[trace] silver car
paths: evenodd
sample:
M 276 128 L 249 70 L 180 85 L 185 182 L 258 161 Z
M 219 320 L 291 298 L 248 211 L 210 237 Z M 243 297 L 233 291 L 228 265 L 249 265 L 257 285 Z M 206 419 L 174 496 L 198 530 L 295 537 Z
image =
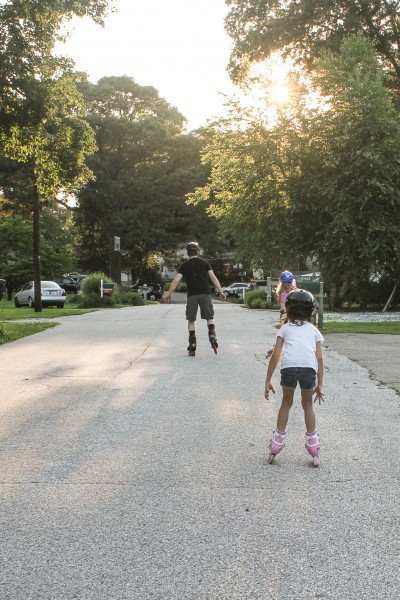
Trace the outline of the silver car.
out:
M 67 299 L 65 290 L 60 287 L 56 282 L 50 281 L 41 281 L 41 286 L 42 306 L 50 307 L 49 306 L 63 307 Z M 30 280 L 20 291 L 15 294 L 14 302 L 16 307 L 18 308 L 22 306 L 34 307 L 35 296 L 34 291 L 34 282 Z

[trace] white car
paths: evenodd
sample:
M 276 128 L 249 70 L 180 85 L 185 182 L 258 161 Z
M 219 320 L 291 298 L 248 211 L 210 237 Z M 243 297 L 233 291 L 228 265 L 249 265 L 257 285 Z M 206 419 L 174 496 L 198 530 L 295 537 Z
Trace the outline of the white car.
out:
M 234 296 L 238 297 L 242 296 L 243 292 L 243 290 L 248 292 L 251 288 L 250 284 L 242 282 L 238 282 L 236 283 L 232 283 L 231 285 L 227 286 L 222 286 L 222 290 L 226 297 L 227 296 Z
M 41 281 L 41 286 L 42 306 L 50 307 L 49 306 L 63 307 L 67 298 L 66 291 L 59 286 L 56 282 L 50 281 Z M 25 305 L 34 309 L 35 296 L 34 289 L 34 282 L 30 280 L 20 291 L 15 294 L 14 303 L 17 308 Z

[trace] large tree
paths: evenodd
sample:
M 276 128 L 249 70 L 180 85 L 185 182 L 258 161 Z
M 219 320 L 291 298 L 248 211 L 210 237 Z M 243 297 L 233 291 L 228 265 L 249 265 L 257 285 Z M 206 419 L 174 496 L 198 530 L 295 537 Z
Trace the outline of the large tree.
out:
M 346 36 L 360 32 L 373 42 L 381 59 L 383 60 L 395 79 L 400 80 L 400 7 L 398 1 L 366 0 L 288 0 L 284 2 L 280 0 L 226 0 L 230 8 L 226 21 L 226 28 L 234 43 L 230 64 L 230 71 L 235 79 L 240 79 L 251 63 L 268 59 L 274 52 L 283 53 L 290 58 L 310 65 L 323 49 L 338 52 L 342 41 Z
M 398 214 L 400 209 L 400 124 L 389 93 L 384 84 L 384 72 L 373 48 L 364 37 L 354 36 L 343 42 L 339 54 L 325 53 L 316 66 L 311 89 L 319 92 L 319 103 L 309 96 L 300 97 L 295 104 L 283 109 L 268 122 L 269 106 L 263 111 L 236 110 L 237 121 L 220 122 L 215 127 L 205 157 L 213 165 L 209 185 L 195 194 L 195 199 L 214 198 L 209 210 L 221 221 L 224 232 L 234 232 L 238 255 L 249 257 L 257 266 L 295 268 L 304 256 L 314 257 L 322 267 L 324 276 L 340 294 L 367 281 L 373 272 L 388 273 L 398 279 L 400 255 Z
M 47 2 L 36 0 L 11 0 L 0 7 L 0 135 L 3 156 L 18 164 L 18 169 L 13 170 L 24 179 L 24 187 L 30 186 L 30 200 L 33 217 L 33 240 L 35 295 L 35 311 L 41 311 L 40 281 L 41 277 L 40 252 L 40 213 L 42 201 L 49 201 L 61 190 L 70 192 L 86 182 L 90 173 L 84 162 L 84 156 L 94 150 L 94 138 L 85 118 L 84 105 L 76 88 L 77 78 L 69 61 L 54 57 L 52 53 L 61 24 L 74 15 L 89 15 L 98 20 L 105 14 L 108 3 L 103 0 L 51 0 Z
M 202 207 L 195 208 L 186 205 L 184 195 L 205 182 L 209 170 L 200 163 L 201 137 L 183 133 L 184 117 L 164 100 L 153 87 L 142 87 L 129 77 L 104 77 L 96 85 L 88 84 L 82 87 L 87 104 L 90 124 L 96 133 L 98 151 L 86 162 L 96 177 L 77 196 L 76 222 L 80 235 L 82 268 L 107 270 L 113 247 L 113 236 L 119 236 L 125 254 L 124 267 L 132 271 L 135 277 L 142 277 L 155 254 L 166 254 L 191 237 L 211 237 L 210 224 Z

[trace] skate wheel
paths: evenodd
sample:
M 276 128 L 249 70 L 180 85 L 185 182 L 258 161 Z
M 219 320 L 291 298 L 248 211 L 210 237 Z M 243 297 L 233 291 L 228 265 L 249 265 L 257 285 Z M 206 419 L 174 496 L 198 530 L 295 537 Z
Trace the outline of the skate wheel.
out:
M 313 463 L 315 467 L 318 467 L 320 465 L 320 461 L 318 457 L 316 456 L 314 457 L 313 458 Z
M 274 462 L 275 456 L 274 454 L 270 453 L 269 456 L 268 460 L 269 464 L 272 464 Z

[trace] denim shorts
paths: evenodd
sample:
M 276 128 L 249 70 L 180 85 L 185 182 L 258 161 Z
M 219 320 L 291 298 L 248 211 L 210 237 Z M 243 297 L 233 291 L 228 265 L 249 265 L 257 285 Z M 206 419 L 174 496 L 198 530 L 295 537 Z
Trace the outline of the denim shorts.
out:
M 211 320 L 214 318 L 214 312 L 211 295 L 205 294 L 198 294 L 187 297 L 186 313 L 186 319 L 189 321 L 196 321 L 198 309 L 200 306 L 200 313 L 202 319 Z
M 316 373 L 313 368 L 305 367 L 290 367 L 288 368 L 281 369 L 281 386 L 286 389 L 295 390 L 298 382 L 302 391 L 310 391 L 314 389 L 316 385 Z

